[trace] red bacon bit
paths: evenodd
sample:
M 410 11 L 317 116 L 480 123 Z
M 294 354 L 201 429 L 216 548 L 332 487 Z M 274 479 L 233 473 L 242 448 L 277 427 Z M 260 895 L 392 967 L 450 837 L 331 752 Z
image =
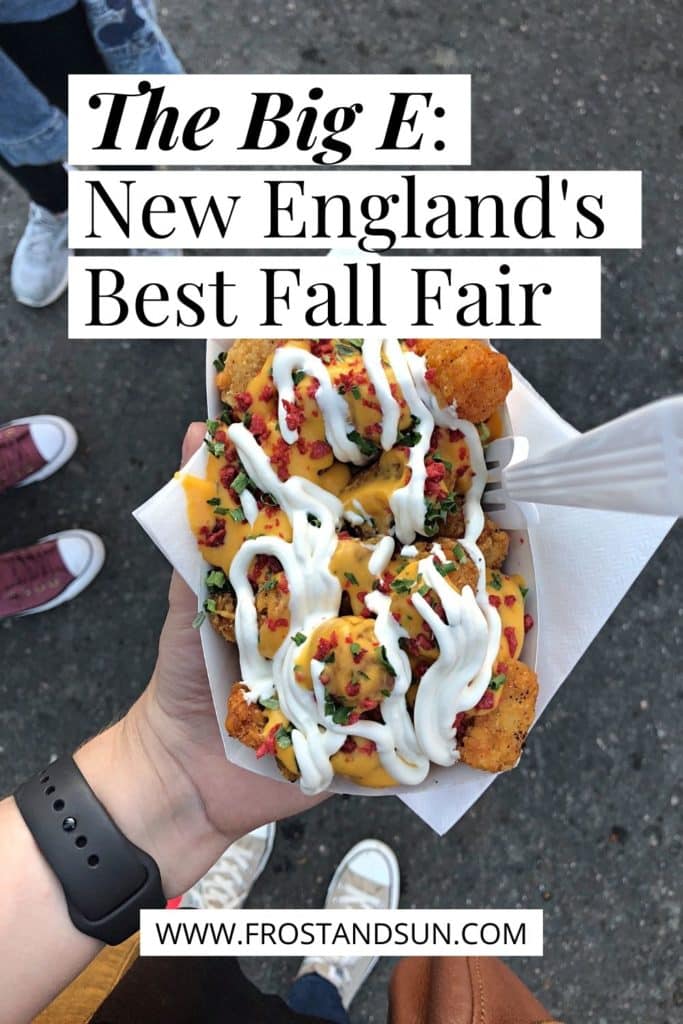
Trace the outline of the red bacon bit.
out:
M 376 752 L 377 747 L 375 741 L 367 740 L 363 745 L 359 746 L 359 751 L 369 756 Z
M 261 554 L 255 556 L 248 572 L 248 579 L 253 584 L 259 583 L 264 576 L 268 576 L 280 572 L 282 568 L 281 564 L 275 556 Z
M 285 399 L 281 400 L 286 413 L 285 419 L 287 427 L 291 430 L 297 430 L 303 422 L 304 418 L 304 414 L 302 410 L 298 408 L 295 404 Z
M 332 354 L 333 350 L 332 341 L 329 339 L 323 339 L 312 342 L 311 349 L 312 354 L 320 358 L 324 355 Z
M 356 697 L 359 693 L 361 688 L 359 683 L 351 681 L 346 684 L 345 689 L 346 694 L 350 697 Z
M 508 626 L 504 628 L 503 632 L 508 644 L 510 656 L 514 658 L 517 647 L 517 639 L 515 631 L 513 627 Z
M 465 726 L 466 712 L 459 712 L 454 719 L 453 726 L 456 732 L 456 740 L 461 740 L 465 730 Z
M 310 449 L 310 454 L 312 459 L 321 459 L 326 457 L 331 454 L 332 450 L 330 445 L 325 441 L 318 440 L 312 443 Z
M 460 429 L 449 429 L 448 433 L 449 435 L 449 440 L 454 443 L 463 439 L 464 435 Z
M 503 662 L 499 662 L 496 667 L 496 674 L 501 674 L 506 675 L 508 670 L 508 664 Z
M 378 706 L 378 702 L 369 698 L 364 698 L 361 702 L 361 707 L 366 710 L 373 710 Z
M 262 415 L 258 413 L 254 413 L 249 424 L 249 428 L 253 435 L 258 438 L 262 438 L 267 437 L 270 431 Z
M 382 593 L 389 594 L 391 590 L 391 584 L 395 578 L 395 574 L 388 571 L 379 579 L 377 589 Z
M 425 372 L 424 377 L 426 382 L 433 383 L 436 379 L 436 370 L 433 368 L 428 368 Z
M 338 640 L 336 632 L 334 632 L 328 637 L 324 637 L 320 638 L 314 657 L 317 660 L 323 661 L 326 656 L 338 646 Z
M 299 436 L 297 440 L 297 449 L 301 454 L 305 454 L 309 447 L 308 443 L 303 436 Z
M 216 519 L 211 527 L 204 525 L 199 529 L 198 545 L 214 548 L 223 545 L 226 534 L 226 524 L 225 520 L 218 520 Z
M 392 612 L 392 617 L 394 618 L 396 622 L 400 623 L 401 621 L 401 616 L 399 612 L 395 611 Z
M 476 706 L 477 710 L 488 710 L 494 707 L 495 699 L 494 694 L 492 690 L 487 690 L 482 697 Z
M 278 590 L 282 593 L 289 594 L 289 586 L 288 581 L 284 573 L 278 580 Z
M 275 738 L 280 727 L 277 723 L 269 731 L 265 740 L 256 750 L 256 757 L 260 759 L 268 755 L 275 755 L 276 740 Z
M 528 613 L 524 615 L 524 627 L 525 633 L 529 632 L 533 628 L 534 624 L 534 620 L 532 616 Z
M 288 619 L 285 617 L 274 619 L 267 619 L 267 627 L 269 631 L 274 632 L 281 628 L 287 628 L 289 623 Z
M 318 379 L 313 379 L 306 389 L 306 393 L 309 398 L 315 398 L 320 386 Z
M 403 339 L 403 343 L 407 348 L 412 349 L 414 348 L 417 342 L 417 339 Z
M 353 737 L 348 736 L 341 747 L 341 751 L 348 754 L 352 753 L 356 750 L 357 746 L 357 742 Z
M 219 478 L 221 485 L 226 489 L 230 489 L 231 483 L 238 474 L 238 467 L 233 465 L 226 465 L 220 468 Z
M 245 391 L 235 394 L 235 401 L 238 407 L 242 411 L 246 411 L 252 404 L 253 400 L 252 395 Z
M 512 594 L 509 594 L 504 597 L 504 604 L 508 607 L 512 607 L 516 602 L 516 596 Z
M 382 429 L 381 424 L 377 423 L 370 423 L 365 429 L 366 434 L 377 436 L 381 435 Z M 373 410 L 378 411 L 376 406 L 373 404 L 368 404 Z
M 446 469 L 444 463 L 431 461 L 426 467 L 426 471 L 427 479 L 433 481 L 440 481 L 445 477 Z
M 268 402 L 274 397 L 275 393 L 275 388 L 271 383 L 267 383 L 263 388 L 259 396 L 260 400 L 264 402 Z
M 500 598 L 496 595 L 490 594 L 488 597 L 489 604 L 496 608 L 500 607 L 501 602 Z

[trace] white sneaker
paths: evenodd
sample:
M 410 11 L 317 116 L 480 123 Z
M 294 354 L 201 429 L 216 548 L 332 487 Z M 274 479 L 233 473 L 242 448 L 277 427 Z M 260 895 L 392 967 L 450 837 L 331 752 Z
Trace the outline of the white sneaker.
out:
M 202 878 L 182 898 L 180 907 L 186 909 L 236 909 L 242 906 L 254 884 L 265 868 L 273 848 L 276 828 L 275 823 L 270 823 L 255 830 L 232 844 Z
M 395 853 L 385 844 L 375 839 L 367 839 L 358 843 L 348 852 L 339 865 L 330 883 L 325 904 L 325 909 L 396 909 L 399 903 L 400 887 L 400 870 Z M 351 1002 L 377 963 L 379 957 L 307 957 L 302 962 L 297 977 L 310 973 L 316 973 L 332 983 L 339 991 L 344 1006 L 347 1010 Z
M 33 307 L 44 307 L 55 301 L 66 289 L 68 273 L 68 212 L 55 214 L 31 201 L 27 225 L 15 251 L 11 269 L 11 284 L 16 299 L 22 304 Z

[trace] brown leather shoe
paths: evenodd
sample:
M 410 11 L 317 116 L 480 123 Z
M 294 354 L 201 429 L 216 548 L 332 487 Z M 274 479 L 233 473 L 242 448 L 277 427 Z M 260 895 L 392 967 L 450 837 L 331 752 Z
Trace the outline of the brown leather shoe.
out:
M 495 958 L 444 957 L 440 958 L 408 958 L 401 961 L 394 972 L 390 985 L 389 1024 L 558 1024 L 507 966 Z

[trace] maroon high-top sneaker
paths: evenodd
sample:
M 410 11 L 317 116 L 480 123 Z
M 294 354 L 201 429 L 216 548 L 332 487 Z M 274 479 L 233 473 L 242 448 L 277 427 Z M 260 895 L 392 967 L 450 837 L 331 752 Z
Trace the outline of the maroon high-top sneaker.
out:
M 47 478 L 63 466 L 73 455 L 78 444 L 76 431 L 68 421 L 60 417 L 45 414 L 11 421 L 0 426 L 0 492 L 13 487 L 20 487 Z
M 28 615 L 48 610 L 74 598 L 92 582 L 102 567 L 105 557 L 105 550 L 101 539 L 90 531 L 75 529 L 54 534 L 29 547 L 0 554 L 0 618 Z

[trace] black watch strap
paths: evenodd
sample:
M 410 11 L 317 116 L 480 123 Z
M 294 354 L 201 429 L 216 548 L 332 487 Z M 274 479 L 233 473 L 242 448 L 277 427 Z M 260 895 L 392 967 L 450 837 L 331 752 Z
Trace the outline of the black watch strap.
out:
M 153 858 L 126 839 L 101 804 L 71 757 L 61 757 L 18 788 L 14 795 L 18 807 L 39 848 L 63 887 L 71 920 L 78 930 L 111 945 L 122 942 L 139 929 L 139 911 L 144 908 L 161 909 L 166 905 L 158 867 Z

